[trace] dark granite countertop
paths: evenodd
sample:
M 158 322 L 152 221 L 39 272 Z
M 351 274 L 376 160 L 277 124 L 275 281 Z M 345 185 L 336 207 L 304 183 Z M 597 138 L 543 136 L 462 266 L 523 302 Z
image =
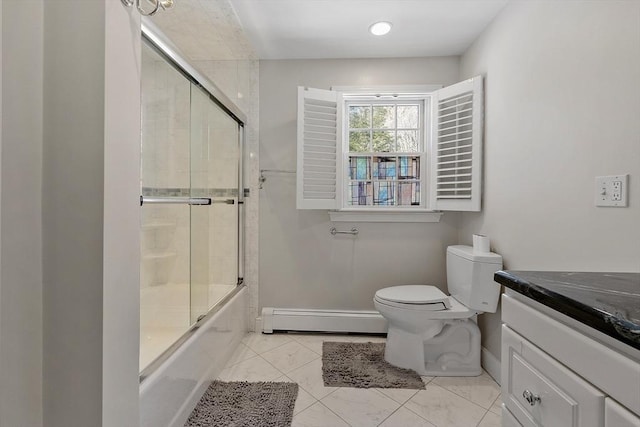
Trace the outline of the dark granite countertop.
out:
M 496 281 L 513 290 L 622 342 L 623 343 L 640 350 L 640 273 L 609 273 L 563 272 L 505 271 L 498 271 L 494 277 Z

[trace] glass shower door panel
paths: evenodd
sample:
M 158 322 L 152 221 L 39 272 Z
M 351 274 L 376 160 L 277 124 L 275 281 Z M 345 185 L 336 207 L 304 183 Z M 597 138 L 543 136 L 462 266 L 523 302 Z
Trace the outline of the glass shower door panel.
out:
M 208 281 L 210 265 L 209 222 L 209 215 L 210 206 L 192 206 L 191 211 L 191 277 L 191 309 L 190 320 L 192 324 L 208 312 Z M 209 131 L 207 121 L 207 109 L 210 101 L 208 95 L 192 84 L 191 91 L 191 152 L 190 193 L 192 197 L 210 197 L 207 190 L 207 176 L 209 152 L 208 137 Z
M 192 102 L 191 189 L 192 197 L 210 197 L 213 205 L 206 207 L 191 207 L 191 250 L 192 254 L 191 273 L 192 282 L 191 291 L 191 321 L 195 322 L 201 316 L 205 314 L 237 285 L 238 273 L 238 207 L 239 135 L 238 124 L 212 101 L 200 88 L 192 86 Z
M 145 368 L 187 331 L 190 325 L 189 313 L 190 295 L 189 284 L 190 280 L 189 205 L 173 205 L 143 204 L 141 215 L 141 268 L 140 295 L 141 299 L 140 326 L 140 371 Z M 147 45 L 143 44 L 142 53 L 141 194 L 146 197 L 163 197 L 188 196 L 190 179 L 189 170 L 190 124 L 190 82 Z
M 215 305 L 237 286 L 238 282 L 239 259 L 238 255 L 239 241 L 239 172 L 240 158 L 239 127 L 238 123 L 216 105 L 211 103 L 209 109 L 208 120 L 211 132 L 209 143 L 213 154 L 209 160 L 208 178 L 213 202 L 210 217 L 211 264 L 209 282 L 209 309 Z

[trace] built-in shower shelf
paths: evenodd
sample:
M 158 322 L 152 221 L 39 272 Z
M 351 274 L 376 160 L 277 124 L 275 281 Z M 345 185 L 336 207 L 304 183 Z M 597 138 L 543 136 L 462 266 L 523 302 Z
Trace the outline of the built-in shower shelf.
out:
M 174 221 L 159 221 L 157 220 L 142 224 L 142 242 L 143 254 L 152 253 L 169 253 L 168 249 L 170 249 L 172 245 L 175 232 L 178 224 Z
M 168 284 L 170 280 L 177 257 L 177 252 L 166 252 L 164 253 L 158 253 L 144 254 L 142 257 L 143 264 L 142 273 L 142 283 L 147 286 L 155 286 Z

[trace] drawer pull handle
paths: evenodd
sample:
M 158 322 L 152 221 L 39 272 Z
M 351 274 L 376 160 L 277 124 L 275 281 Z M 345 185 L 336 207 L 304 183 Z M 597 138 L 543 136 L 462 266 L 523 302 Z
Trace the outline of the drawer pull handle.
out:
M 540 396 L 535 394 L 529 390 L 525 390 L 522 395 L 523 395 L 523 397 L 531 406 L 535 406 L 536 404 L 541 402 L 541 400 Z

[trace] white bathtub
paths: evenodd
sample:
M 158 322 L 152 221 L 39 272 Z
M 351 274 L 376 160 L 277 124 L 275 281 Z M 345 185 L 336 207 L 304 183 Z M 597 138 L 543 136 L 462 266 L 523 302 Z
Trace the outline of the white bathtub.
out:
M 216 378 L 222 370 L 247 331 L 246 317 L 247 301 L 247 291 L 244 287 L 208 320 L 166 360 L 145 379 L 140 384 L 140 427 L 182 427 L 193 409 L 208 386 L 209 382 Z

